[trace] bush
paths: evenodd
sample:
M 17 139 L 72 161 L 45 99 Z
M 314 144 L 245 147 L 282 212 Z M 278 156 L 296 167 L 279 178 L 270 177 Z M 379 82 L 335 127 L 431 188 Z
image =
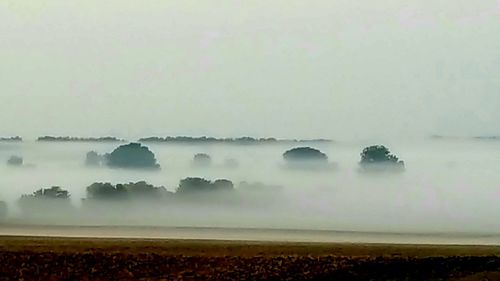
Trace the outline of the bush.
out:
M 316 149 L 309 147 L 298 147 L 287 151 L 282 155 L 285 161 L 290 163 L 301 162 L 308 162 L 327 163 L 328 159 L 327 155 Z
M 113 152 L 106 156 L 107 164 L 109 167 L 120 168 L 145 169 L 158 169 L 161 167 L 157 162 L 154 154 L 147 147 L 142 145 L 138 143 L 132 143 L 120 146 L 113 151 Z
M 23 158 L 18 156 L 12 156 L 7 160 L 7 164 L 11 166 L 22 166 L 23 164 Z
M 382 145 L 374 145 L 364 148 L 360 155 L 361 157 L 360 164 L 363 169 L 376 170 L 384 170 L 390 168 L 404 169 L 404 162 L 398 159 L 399 158 L 391 153 L 388 148 Z
M 195 155 L 193 159 L 193 166 L 200 167 L 206 167 L 210 166 L 212 162 L 211 157 L 207 154 L 203 153 L 199 153 Z

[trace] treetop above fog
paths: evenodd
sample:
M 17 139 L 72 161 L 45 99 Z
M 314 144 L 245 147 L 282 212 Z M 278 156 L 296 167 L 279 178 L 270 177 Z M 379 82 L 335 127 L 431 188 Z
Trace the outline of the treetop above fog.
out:
M 176 192 L 178 194 L 187 194 L 203 192 L 222 191 L 230 191 L 234 190 L 234 186 L 232 182 L 228 180 L 224 179 L 219 179 L 213 182 L 203 178 L 195 177 L 189 177 L 181 180 Z
M 404 168 L 404 162 L 400 160 L 397 156 L 393 155 L 388 148 L 382 145 L 375 145 L 364 148 L 361 154 L 361 159 L 360 163 L 362 167 L 367 167 L 376 164 L 388 165 L 393 167 Z
M 61 188 L 62 187 L 56 186 L 54 186 L 50 188 L 42 188 L 36 191 L 31 194 L 25 195 L 22 196 L 21 199 L 25 198 L 36 199 L 69 199 L 70 195 L 68 191 Z
M 87 187 L 87 199 L 100 199 L 104 200 L 125 199 L 136 199 L 145 198 L 156 199 L 164 197 L 169 195 L 172 193 L 167 191 L 165 187 L 161 186 L 158 187 L 150 184 L 144 181 L 140 181 L 135 183 L 131 182 L 132 183 L 120 184 L 113 185 L 110 183 L 101 183 L 97 182 Z
M 287 151 L 283 154 L 283 158 L 288 162 L 298 162 L 307 161 L 322 162 L 326 162 L 329 160 L 328 159 L 327 155 L 323 153 L 319 150 L 309 147 L 298 147 Z
M 150 151 L 148 147 L 144 146 L 139 143 L 131 143 L 126 145 L 122 145 L 117 148 L 107 156 L 106 162 L 109 167 L 121 168 L 144 169 L 159 169 L 160 165 L 158 164 L 154 154 Z

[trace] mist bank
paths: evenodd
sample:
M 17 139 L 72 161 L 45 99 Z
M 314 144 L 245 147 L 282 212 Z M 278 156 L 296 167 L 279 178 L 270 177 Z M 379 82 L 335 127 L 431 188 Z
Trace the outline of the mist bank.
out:
M 334 169 L 315 170 L 288 168 L 282 154 L 298 146 L 291 144 L 279 144 L 271 146 L 193 145 L 174 145 L 148 144 L 162 170 L 151 171 L 102 167 L 85 166 L 85 154 L 93 149 L 101 155 L 113 151 L 118 146 L 113 143 L 59 143 L 29 142 L 0 145 L 0 158 L 6 161 L 12 155 L 22 155 L 25 162 L 37 164 L 31 168 L 0 165 L 0 200 L 7 202 L 9 213 L 8 221 L 19 221 L 21 212 L 18 202 L 21 194 L 30 194 L 41 187 L 60 186 L 71 194 L 69 202 L 75 210 L 74 217 L 35 219 L 31 223 L 106 225 L 148 225 L 281 228 L 409 232 L 474 232 L 479 233 L 500 232 L 498 194 L 500 149 L 495 142 L 471 141 L 430 141 L 417 143 L 389 142 L 388 146 L 404 161 L 405 169 L 403 173 L 360 172 L 360 152 L 370 144 L 321 143 L 310 145 L 329 157 L 327 162 L 337 164 Z M 227 179 L 235 183 L 236 194 L 240 194 L 240 182 L 260 182 L 283 187 L 271 204 L 265 204 L 266 196 L 255 195 L 255 199 L 250 199 L 250 193 L 241 199 L 264 204 L 260 205 L 226 204 L 225 197 L 216 197 L 224 203 L 212 204 L 174 200 L 156 204 L 148 201 L 118 202 L 115 210 L 106 204 L 97 215 L 82 216 L 83 203 L 81 199 L 86 198 L 86 187 L 95 182 L 118 184 L 145 181 L 157 187 L 164 186 L 168 192 L 175 193 L 181 178 L 198 177 L 212 180 Z M 208 166 L 193 165 L 194 155 L 200 153 L 208 154 L 212 160 Z M 223 164 L 228 157 L 234 159 L 238 164 L 230 168 Z

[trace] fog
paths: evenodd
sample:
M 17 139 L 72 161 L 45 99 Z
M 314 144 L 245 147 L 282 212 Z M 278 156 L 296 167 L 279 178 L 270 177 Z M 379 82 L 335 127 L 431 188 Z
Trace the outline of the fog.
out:
M 500 36 L 500 1 L 375 1 L 317 0 L 238 1 L 222 0 L 216 4 L 206 1 L 117 1 L 78 0 L 28 1 L 4 0 L 0 6 L 0 137 L 23 136 L 24 142 L 0 141 L 0 201 L 8 202 L 8 223 L 224 227 L 399 232 L 500 233 L 499 213 L 500 144 L 498 140 L 473 140 L 473 136 L 499 136 Z M 152 136 L 274 137 L 292 139 L 334 139 L 334 143 L 315 143 L 307 144 L 327 154 L 331 165 L 320 171 L 287 168 L 281 154 L 297 145 L 289 143 L 247 145 L 225 144 L 210 145 L 148 144 L 162 168 L 158 172 L 85 167 L 85 154 L 92 149 L 102 155 L 111 152 L 118 143 L 35 142 L 36 137 L 44 135 L 69 136 L 113 136 L 129 140 Z M 211 203 L 165 201 L 161 206 L 146 202 L 131 205 L 115 204 L 83 210 L 82 199 L 86 197 L 85 188 L 95 182 L 125 183 L 143 180 L 175 192 L 180 180 L 187 177 L 202 177 L 209 180 L 228 179 L 235 184 L 238 199 L 222 196 Z M 72 212 L 61 208 L 61 216 L 49 217 L 34 211 L 31 218 L 24 217 L 17 201 L 21 195 L 52 186 L 60 186 L 71 193 Z M 404 173 L 359 173 L 361 149 L 372 144 L 384 144 L 406 163 Z M 282 192 L 244 193 L 238 188 L 241 181 L 282 186 Z M 207 153 L 213 158 L 211 167 L 193 167 L 192 162 L 195 153 Z M 4 164 L 13 155 L 23 156 L 25 164 L 19 168 Z M 432 134 L 465 137 L 454 139 L 429 139 Z M 239 165 L 232 168 L 225 166 L 226 159 L 235 159 Z
M 162 144 L 148 145 L 155 154 L 162 167 L 161 171 L 140 171 L 112 169 L 106 167 L 90 168 L 84 165 L 86 151 L 93 150 L 102 153 L 111 152 L 118 144 L 86 143 L 53 143 L 27 142 L 14 144 L 0 143 L 0 160 L 5 161 L 12 155 L 24 156 L 25 167 L 9 167 L 4 164 L 0 166 L 0 199 L 8 201 L 10 221 L 44 224 L 128 225 L 269 228 L 391 232 L 413 232 L 498 233 L 500 229 L 498 218 L 500 211 L 498 187 L 500 175 L 497 163 L 500 156 L 499 143 L 494 141 L 452 140 L 429 140 L 387 144 L 394 153 L 406 162 L 406 171 L 402 173 L 363 174 L 358 171 L 359 154 L 366 143 L 320 143 L 311 145 L 326 153 L 337 166 L 334 170 L 306 171 L 286 169 L 281 154 L 296 145 L 289 144 L 259 145 L 173 145 Z M 283 186 L 280 193 L 242 194 L 258 200 L 233 204 L 223 195 L 214 195 L 218 201 L 214 204 L 193 201 L 186 203 L 167 201 L 157 205 L 147 202 L 116 206 L 106 202 L 104 207 L 89 212 L 82 211 L 81 199 L 86 197 L 85 188 L 95 182 L 124 183 L 143 180 L 158 186 L 162 185 L 174 192 L 181 179 L 196 176 L 212 180 L 223 178 L 231 180 L 237 188 L 240 181 L 255 182 Z M 20 195 L 55 185 L 60 186 L 70 191 L 76 214 L 53 218 L 40 216 L 36 219 L 24 221 L 16 202 Z M 206 153 L 212 156 L 212 167 L 192 167 L 192 160 L 195 153 Z M 235 169 L 222 166 L 226 158 L 235 158 L 239 164 Z

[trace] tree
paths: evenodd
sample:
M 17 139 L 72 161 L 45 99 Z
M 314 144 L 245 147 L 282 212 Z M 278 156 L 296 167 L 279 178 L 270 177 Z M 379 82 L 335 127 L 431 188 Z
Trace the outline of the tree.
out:
M 87 199 L 111 200 L 122 199 L 127 198 L 126 190 L 123 185 L 119 186 L 114 186 L 110 183 L 104 183 L 96 182 L 86 188 L 87 194 Z
M 157 162 L 154 154 L 149 149 L 149 148 L 138 143 L 132 143 L 120 146 L 113 151 L 113 152 L 106 156 L 107 164 L 109 167 L 120 168 L 143 169 L 158 169 L 161 167 Z
M 219 179 L 214 182 L 212 182 L 203 178 L 195 177 L 190 178 L 186 178 L 181 180 L 177 189 L 176 194 L 186 194 L 205 193 L 223 191 L 230 191 L 234 190 L 234 186 L 232 182 L 228 180 L 224 179 Z
M 12 156 L 8 159 L 7 163 L 8 165 L 15 166 L 22 166 L 23 164 L 23 158 L 18 156 Z
M 135 183 L 131 182 L 132 183 L 120 184 L 113 185 L 110 183 L 94 183 L 87 188 L 87 199 L 110 200 L 123 200 L 146 199 L 159 199 L 171 195 L 171 192 L 168 192 L 164 186 L 157 187 L 152 185 L 144 181 L 140 181 Z
M 361 157 L 360 164 L 363 169 L 382 170 L 382 169 L 391 168 L 404 169 L 404 162 L 400 161 L 398 157 L 392 154 L 388 148 L 382 145 L 375 145 L 364 148 L 360 155 Z
M 193 159 L 193 165 L 197 167 L 206 167 L 210 166 L 212 161 L 210 156 L 207 154 L 203 153 L 199 153 L 195 155 Z
M 18 202 L 21 209 L 25 214 L 29 214 L 30 216 L 49 215 L 64 216 L 70 214 L 72 210 L 71 202 L 70 197 L 70 193 L 58 186 L 54 186 L 50 188 L 44 188 L 37 190 L 31 194 L 22 195 Z
M 309 147 L 299 147 L 286 151 L 283 155 L 284 160 L 290 163 L 303 162 L 308 162 L 327 163 L 328 159 L 327 155 L 316 149 Z
M 44 188 L 37 190 L 31 194 L 27 195 L 23 195 L 22 198 L 39 199 L 61 199 L 68 200 L 70 199 L 70 195 L 68 191 L 61 188 L 62 187 L 56 186 L 52 186 L 54 187 L 44 189 Z
M 195 192 L 204 192 L 211 191 L 212 187 L 212 185 L 210 181 L 202 178 L 196 177 L 187 177 L 189 178 L 182 179 L 180 182 L 176 192 L 178 194 L 187 194 Z
M 123 187 L 129 195 L 128 198 L 141 198 L 156 199 L 171 195 L 171 192 L 168 192 L 165 187 L 161 186 L 157 187 L 150 184 L 144 181 L 140 181 L 135 183 L 122 184 Z M 117 185 L 117 189 L 118 187 L 120 185 Z

